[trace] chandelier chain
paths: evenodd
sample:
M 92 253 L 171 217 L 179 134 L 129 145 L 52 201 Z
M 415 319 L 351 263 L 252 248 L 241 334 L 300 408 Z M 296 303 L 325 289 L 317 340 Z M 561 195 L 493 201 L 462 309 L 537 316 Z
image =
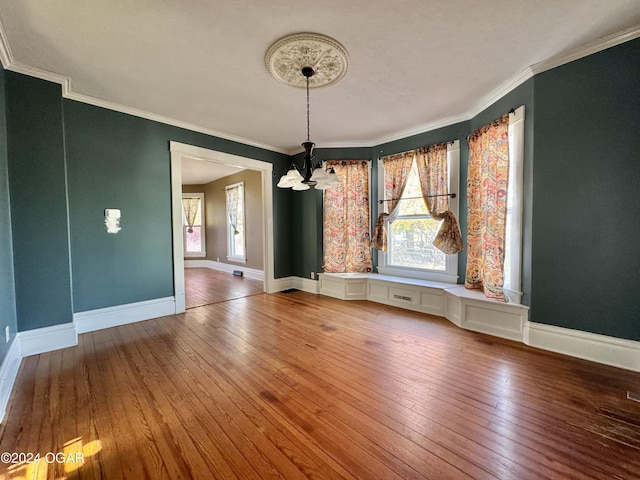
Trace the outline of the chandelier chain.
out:
M 307 113 L 307 142 L 311 141 L 310 140 L 310 113 L 309 92 L 309 78 L 307 75 L 306 80 L 306 91 Z

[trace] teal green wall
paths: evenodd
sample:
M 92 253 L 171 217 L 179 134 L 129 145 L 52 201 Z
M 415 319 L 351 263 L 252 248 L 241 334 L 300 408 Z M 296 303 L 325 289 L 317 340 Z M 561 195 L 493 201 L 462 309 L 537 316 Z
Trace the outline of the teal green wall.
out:
M 68 241 L 67 202 L 61 92 L 60 85 L 11 72 L 5 72 L 6 103 L 9 175 L 17 321 L 19 331 L 71 322 L 72 315 L 69 248 Z
M 291 162 L 288 156 L 61 98 L 59 85 L 5 71 L 0 96 L 0 253 L 0 279 L 10 287 L 0 295 L 0 309 L 21 330 L 69 322 L 76 312 L 173 295 L 169 144 L 171 140 L 274 163 L 273 186 Z M 466 232 L 466 174 L 468 158 L 466 135 L 509 110 L 525 104 L 525 199 L 523 253 L 523 302 L 531 306 L 531 321 L 640 341 L 640 302 L 633 283 L 640 271 L 640 224 L 638 217 L 640 174 L 640 40 L 635 40 L 535 76 L 468 121 L 370 148 L 315 150 L 319 159 L 369 159 L 453 139 L 461 139 L 460 225 Z M 309 278 L 309 273 L 322 271 L 322 195 L 320 191 L 295 192 L 274 187 L 275 277 L 295 276 Z M 115 236 L 106 234 L 103 223 L 104 208 L 121 208 L 123 230 Z M 461 252 L 458 281 L 463 282 L 466 256 Z
M 277 169 L 274 165 L 273 194 L 274 213 L 273 218 L 274 252 L 274 274 L 275 278 L 282 278 L 295 275 L 294 270 L 295 262 L 291 254 L 295 241 L 293 232 L 296 225 L 294 209 L 295 205 L 295 193 L 289 189 L 285 189 L 277 188 L 276 185 L 283 171 L 285 171 L 290 163 L 290 159 L 288 157 L 286 161 L 281 163 Z M 280 171 L 280 175 L 276 174 Z
M 7 144 L 5 100 L 5 71 L 0 68 L 0 286 L 0 365 L 4 359 L 10 344 L 5 342 L 4 332 L 7 325 L 11 332 L 11 339 L 15 338 L 17 330 L 17 324 L 13 259 L 9 189 Z
M 8 213 L 0 219 L 0 246 L 13 240 L 0 254 L 0 263 L 3 286 L 0 300 L 4 321 L 13 323 L 13 332 L 71 322 L 73 313 L 169 296 L 173 296 L 171 199 L 169 141 L 175 141 L 274 163 L 274 171 L 286 168 L 289 156 L 61 98 L 60 85 L 3 70 L 0 134 L 0 211 Z M 282 220 L 290 215 L 289 192 L 274 193 L 275 277 L 290 276 L 292 265 L 288 257 L 290 223 Z M 104 225 L 104 208 L 122 209 L 122 231 L 115 235 L 107 234 Z
M 75 311 L 79 312 L 164 297 L 173 296 L 170 160 L 169 142 L 174 141 L 274 163 L 274 171 L 286 167 L 288 156 L 136 117 L 65 99 L 64 108 L 69 186 L 69 205 L 71 225 L 71 244 Z M 288 276 L 290 266 L 286 260 L 286 242 L 282 242 L 282 231 L 275 233 L 275 276 Z M 118 208 L 122 211 L 121 231 L 116 235 L 106 233 L 104 222 L 104 208 Z M 284 196 L 278 195 L 274 199 L 274 218 L 278 219 L 286 209 Z
M 71 101 L 65 101 L 65 125 L 68 168 L 72 263 L 75 311 L 79 312 L 147 300 L 173 296 L 173 285 L 170 169 L 167 137 L 157 136 L 153 122 Z M 121 232 L 108 235 L 104 225 L 104 211 L 107 207 L 121 209 Z
M 292 270 L 292 275 L 310 279 L 311 272 L 317 274 L 322 272 L 323 258 L 323 191 L 312 189 L 305 191 L 293 191 L 289 189 L 280 189 L 275 190 L 286 191 L 291 195 L 292 215 L 295 220 L 291 235 L 293 239 L 291 247 L 291 258 L 294 262 Z M 317 162 L 332 160 L 371 160 L 371 149 L 367 147 L 357 148 L 318 148 L 314 150 L 315 160 Z M 292 157 L 298 167 L 302 166 L 302 154 L 298 154 Z
M 533 214 L 533 255 L 531 320 L 554 325 L 640 341 L 640 296 L 637 285 L 640 269 L 640 38 L 543 73 L 535 77 L 535 142 Z

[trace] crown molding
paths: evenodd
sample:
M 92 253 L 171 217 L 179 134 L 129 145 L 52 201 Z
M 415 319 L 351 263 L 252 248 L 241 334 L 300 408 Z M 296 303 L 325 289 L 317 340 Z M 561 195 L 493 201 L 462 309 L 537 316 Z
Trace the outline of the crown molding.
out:
M 565 64 L 621 44 L 640 37 L 640 25 L 639 25 L 608 36 L 559 56 L 540 62 L 528 67 L 524 71 L 512 78 L 490 93 L 464 114 L 446 119 L 422 125 L 409 130 L 402 131 L 367 142 L 352 142 L 341 144 L 333 144 L 332 147 L 325 146 L 321 148 L 365 146 L 370 147 L 424 133 L 461 122 L 470 120 L 510 92 L 538 74 Z
M 507 94 L 514 90 L 521 85 L 534 76 L 532 70 L 528 67 L 522 72 L 499 87 L 480 100 L 476 105 L 467 112 L 467 115 L 469 120 L 476 116 L 499 100 Z
M 596 41 L 580 47 L 558 56 L 537 63 L 530 67 L 534 75 L 536 75 L 543 72 L 596 53 L 632 40 L 640 37 L 640 25 L 635 26 L 602 38 Z
M 271 145 L 265 144 L 241 137 L 218 131 L 206 128 L 193 124 L 134 108 L 107 101 L 91 96 L 71 91 L 64 96 L 66 98 L 131 115 L 196 132 L 205 134 L 259 148 L 288 155 L 288 150 Z
M 5 69 L 55 83 L 61 84 L 62 96 L 69 99 L 142 118 L 204 134 L 283 154 L 289 154 L 287 150 L 274 146 L 265 144 L 241 137 L 210 129 L 171 118 L 159 115 L 139 109 L 129 107 L 73 91 L 71 87 L 71 78 L 60 74 L 23 64 L 15 60 L 9 45 L 3 24 L 0 20 L 0 59 Z
M 15 61 L 4 67 L 8 70 L 18 73 L 37 78 L 54 83 L 61 84 L 62 97 L 67 97 L 71 91 L 71 78 L 52 72 L 20 63 Z
M 24 64 L 15 60 L 7 38 L 3 23 L 0 20 L 0 60 L 5 69 L 55 83 L 61 84 L 63 97 L 71 92 L 71 81 L 70 77 L 65 76 L 42 69 Z
M 521 73 L 505 83 L 480 100 L 473 108 L 462 114 L 423 124 L 416 127 L 380 137 L 374 140 L 347 142 L 337 142 L 329 144 L 323 144 L 320 148 L 346 148 L 373 147 L 425 133 L 441 128 L 447 127 L 461 122 L 468 121 L 483 111 L 501 98 L 534 76 L 531 68 L 527 68 Z M 302 150 L 297 150 L 293 153 L 298 153 Z
M 373 147 L 398 140 L 401 140 L 416 135 L 428 132 L 471 119 L 466 112 L 465 114 L 450 117 L 440 120 L 419 125 L 410 129 L 392 133 L 372 140 L 353 141 L 345 142 L 335 142 L 328 144 L 323 144 L 318 148 L 362 148 Z
M 324 145 L 319 148 L 347 148 L 372 147 L 431 131 L 471 119 L 513 90 L 531 78 L 540 73 L 640 37 L 640 24 L 617 33 L 608 36 L 563 54 L 535 64 L 527 68 L 484 97 L 465 113 L 440 120 L 423 124 L 406 130 L 400 131 L 371 140 L 342 142 L 336 142 Z M 71 89 L 71 78 L 59 74 L 23 64 L 14 59 L 2 22 L 0 20 L 0 59 L 5 69 L 61 84 L 63 97 L 115 111 L 236 142 L 287 155 L 294 155 L 302 151 L 297 148 L 293 150 L 269 145 L 163 116 L 75 92 Z

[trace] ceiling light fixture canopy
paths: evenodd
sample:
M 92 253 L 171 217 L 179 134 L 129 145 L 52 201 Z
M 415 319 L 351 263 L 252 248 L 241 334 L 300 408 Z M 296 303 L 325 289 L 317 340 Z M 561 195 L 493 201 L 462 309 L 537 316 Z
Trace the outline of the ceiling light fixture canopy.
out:
M 310 88 L 318 88 L 336 83 L 345 75 L 348 67 L 348 56 L 343 46 L 329 37 L 312 33 L 301 33 L 284 37 L 273 44 L 266 53 L 265 60 L 266 67 L 276 79 L 294 87 L 306 89 L 307 139 L 302 144 L 304 151 L 303 164 L 300 172 L 294 162 L 276 185 L 281 188 L 291 188 L 295 190 L 308 190 L 311 186 L 323 190 L 340 182 L 332 167 L 328 174 L 319 162 L 316 166 L 313 151 L 315 145 L 310 139 L 310 109 L 309 92 Z

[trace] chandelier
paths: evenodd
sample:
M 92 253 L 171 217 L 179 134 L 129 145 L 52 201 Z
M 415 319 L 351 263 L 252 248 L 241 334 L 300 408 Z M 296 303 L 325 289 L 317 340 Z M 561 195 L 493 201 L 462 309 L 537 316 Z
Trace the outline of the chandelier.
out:
M 337 82 L 345 75 L 348 67 L 348 57 L 344 48 L 336 41 L 327 36 L 311 33 L 301 33 L 284 37 L 273 44 L 266 53 L 265 62 L 267 68 L 276 79 L 294 87 L 306 89 L 307 140 L 302 143 L 304 154 L 301 170 L 293 162 L 289 169 L 280 179 L 277 186 L 281 188 L 291 188 L 298 191 L 312 188 L 323 190 L 339 183 L 337 176 L 333 168 L 326 172 L 321 162 L 316 163 L 313 151 L 315 145 L 310 139 L 310 88 L 320 88 Z

